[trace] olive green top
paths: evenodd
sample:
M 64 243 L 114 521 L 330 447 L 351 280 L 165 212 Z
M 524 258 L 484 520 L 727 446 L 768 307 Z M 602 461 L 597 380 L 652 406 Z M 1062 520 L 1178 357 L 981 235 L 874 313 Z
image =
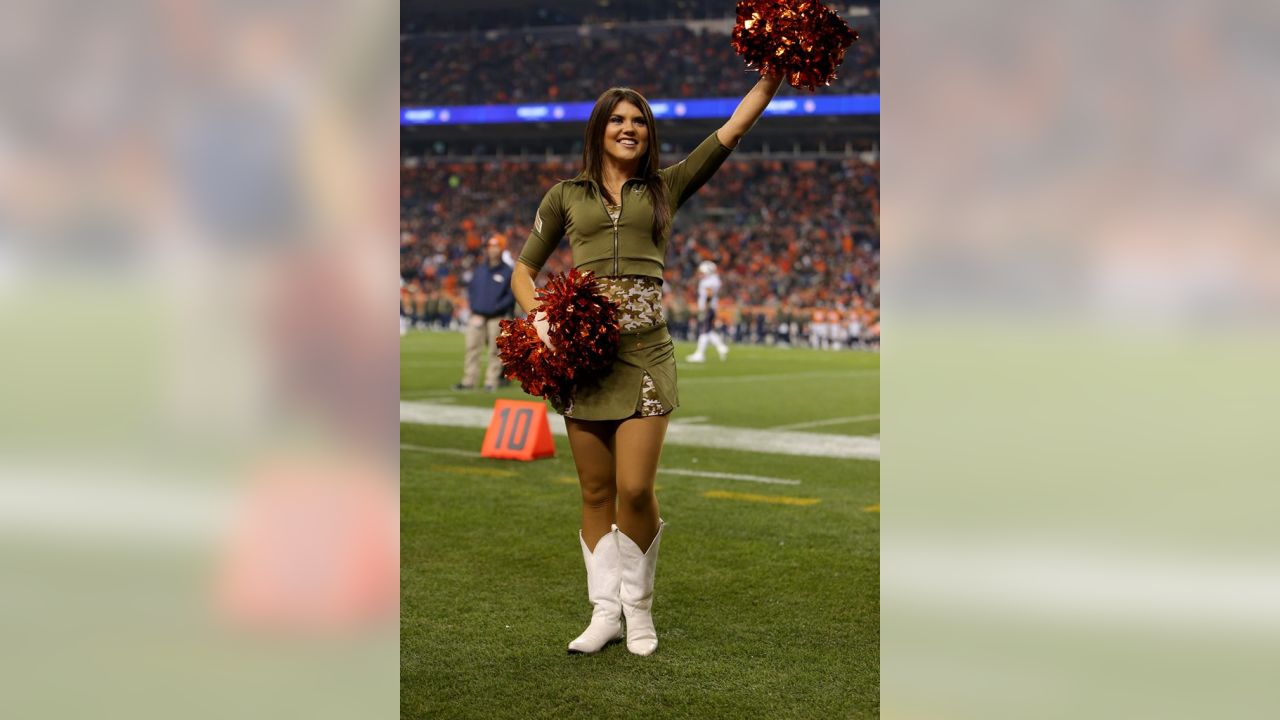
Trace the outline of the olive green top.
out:
M 642 179 L 630 178 L 624 184 L 619 199 L 621 206 L 616 222 L 611 218 L 599 187 L 583 173 L 572 179 L 559 182 L 546 193 L 536 215 L 533 228 L 519 257 L 520 261 L 539 271 L 566 234 L 570 239 L 574 266 L 581 271 L 592 271 L 599 276 L 641 275 L 662 279 L 665 253 L 669 231 L 655 242 L 653 235 L 653 207 Z M 714 132 L 682 162 L 658 171 L 666 184 L 673 215 L 716 171 L 732 151 L 720 143 Z

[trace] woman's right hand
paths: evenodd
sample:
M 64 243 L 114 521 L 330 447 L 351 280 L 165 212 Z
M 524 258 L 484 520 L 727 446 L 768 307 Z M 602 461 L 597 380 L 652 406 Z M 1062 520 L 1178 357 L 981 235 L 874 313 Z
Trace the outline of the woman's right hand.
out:
M 550 350 L 554 351 L 555 348 L 549 337 L 549 323 L 544 312 L 538 310 L 534 316 L 532 321 L 535 329 L 539 337 Z

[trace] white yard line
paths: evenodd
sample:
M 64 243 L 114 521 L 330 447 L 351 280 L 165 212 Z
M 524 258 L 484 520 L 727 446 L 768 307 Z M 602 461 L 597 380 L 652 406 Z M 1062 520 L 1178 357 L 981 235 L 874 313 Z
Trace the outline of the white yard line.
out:
M 1079 536 L 1037 539 L 993 537 L 981 540 L 903 535 L 885 546 L 882 557 L 882 594 L 908 610 L 996 617 L 1002 624 L 1018 619 L 1122 629 L 1126 634 L 1140 628 L 1218 638 L 1221 631 L 1231 631 L 1254 640 L 1280 637 L 1280 567 L 1273 557 L 1219 557 L 1172 551 L 1155 552 L 1139 547 L 1082 545 Z
M 668 429 L 666 442 L 675 445 L 728 449 L 792 455 L 871 460 L 880 460 L 880 442 L 878 438 L 728 427 L 712 425 L 672 423 Z M 492 416 L 492 408 L 454 407 L 444 404 L 424 402 L 400 402 L 400 421 L 406 423 L 460 427 L 487 428 Z M 549 424 L 554 435 L 566 435 L 564 421 L 551 414 Z
M 430 402 L 409 402 L 401 401 L 400 406 L 400 422 L 406 423 L 460 427 L 487 428 L 492 416 L 492 408 L 456 407 Z M 551 422 L 552 433 L 564 435 L 563 423 Z
M 82 541 L 98 546 L 118 543 L 170 548 L 175 541 L 204 545 L 224 537 L 242 500 L 235 489 L 215 483 L 201 484 L 175 482 L 175 478 L 143 470 L 137 471 L 86 469 L 67 471 L 0 466 L 0 536 L 49 537 L 64 541 Z
M 796 423 L 768 428 L 770 430 L 776 431 L 797 430 L 801 429 L 834 425 L 875 420 L 879 420 L 880 414 L 872 414 L 870 415 L 852 416 Z
M 659 468 L 657 472 L 664 474 L 738 480 L 768 484 L 793 485 L 802 484 L 799 480 L 742 474 L 672 468 Z
M 671 420 L 671 424 L 690 424 L 703 423 L 710 419 L 708 416 L 695 416 L 691 417 L 678 417 Z

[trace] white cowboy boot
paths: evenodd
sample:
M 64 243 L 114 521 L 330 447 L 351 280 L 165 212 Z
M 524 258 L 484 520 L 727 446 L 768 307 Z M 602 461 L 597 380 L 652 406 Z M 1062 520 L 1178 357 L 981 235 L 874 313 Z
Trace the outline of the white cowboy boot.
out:
M 653 653 L 657 646 L 657 637 L 651 614 L 654 581 L 658 551 L 664 523 L 660 518 L 659 528 L 647 552 L 643 552 L 630 538 L 620 531 L 617 532 L 618 546 L 621 563 L 621 576 L 620 597 L 626 620 L 626 637 L 628 650 L 634 654 L 645 656 Z
M 587 573 L 589 599 L 594 607 L 590 624 L 582 634 L 567 645 L 570 653 L 596 653 L 608 643 L 623 638 L 623 633 L 619 595 L 619 558 L 617 538 L 620 534 L 615 526 L 597 542 L 594 553 L 589 550 L 580 532 L 579 537 Z

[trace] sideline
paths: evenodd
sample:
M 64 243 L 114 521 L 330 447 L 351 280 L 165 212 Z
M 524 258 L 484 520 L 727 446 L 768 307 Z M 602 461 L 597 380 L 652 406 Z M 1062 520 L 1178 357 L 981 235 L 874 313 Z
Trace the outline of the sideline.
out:
M 669 426 L 666 440 L 668 444 L 761 452 L 777 454 L 880 461 L 880 441 L 878 437 L 844 436 L 814 433 L 755 429 L 672 422 Z M 439 403 L 407 401 L 400 403 L 400 421 L 404 423 L 458 427 L 487 428 L 492 416 L 492 408 L 459 407 Z M 553 435 L 566 435 L 563 421 L 552 418 L 549 424 Z

